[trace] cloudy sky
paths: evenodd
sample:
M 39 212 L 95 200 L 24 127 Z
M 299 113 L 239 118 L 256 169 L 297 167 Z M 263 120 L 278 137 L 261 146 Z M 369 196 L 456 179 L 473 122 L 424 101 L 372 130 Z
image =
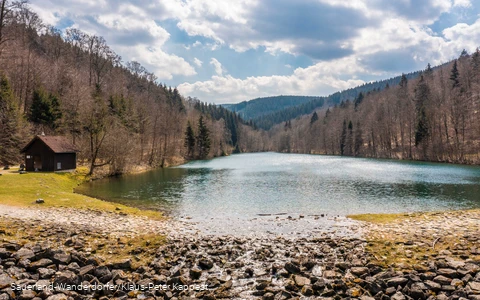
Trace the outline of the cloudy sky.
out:
M 103 36 L 124 61 L 136 60 L 158 76 L 160 81 L 172 86 L 177 86 L 184 95 L 200 98 L 203 102 L 230 103 L 271 95 L 325 95 L 370 81 L 387 78 L 423 68 L 429 63 L 436 65 L 457 57 L 463 48 L 472 53 L 480 44 L 480 1 L 474 0 L 227 0 L 30 0 L 31 6 L 47 23 L 62 29 L 74 27 L 89 33 Z

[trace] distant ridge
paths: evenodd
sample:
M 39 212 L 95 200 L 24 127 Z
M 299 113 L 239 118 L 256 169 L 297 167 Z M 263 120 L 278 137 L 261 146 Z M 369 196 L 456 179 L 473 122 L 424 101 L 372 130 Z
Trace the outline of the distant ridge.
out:
M 261 116 L 285 109 L 294 106 L 300 105 L 321 97 L 306 96 L 280 95 L 280 96 L 264 97 L 242 102 L 235 104 L 223 104 L 222 106 L 231 111 L 238 113 L 243 119 L 248 120 L 261 117 Z
M 360 93 L 366 94 L 372 91 L 382 90 L 389 86 L 394 86 L 400 83 L 401 75 L 387 79 L 368 83 L 323 97 L 319 96 L 275 96 L 262 98 L 258 98 L 236 104 L 226 104 L 222 106 L 229 110 L 236 112 L 245 120 L 252 120 L 257 127 L 267 130 L 275 125 L 304 115 L 309 114 L 318 109 L 334 106 L 339 104 L 343 101 L 349 100 L 353 101 Z M 423 71 L 416 71 L 404 75 L 410 80 L 417 78 Z M 432 68 L 435 69 L 442 66 L 442 65 Z

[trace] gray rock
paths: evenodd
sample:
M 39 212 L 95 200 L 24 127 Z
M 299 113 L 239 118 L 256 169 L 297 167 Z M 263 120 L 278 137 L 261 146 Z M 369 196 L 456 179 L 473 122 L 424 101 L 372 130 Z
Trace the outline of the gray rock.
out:
M 48 266 L 53 264 L 52 260 L 44 258 L 41 259 L 37 261 L 32 262 L 28 267 L 31 270 L 36 270 L 39 268 L 43 268 L 48 267 Z
M 71 255 L 66 253 L 62 251 L 54 254 L 52 259 L 53 259 L 54 262 L 58 264 L 63 264 L 67 265 L 70 263 L 71 259 Z
M 401 292 L 397 292 L 389 299 L 394 300 L 406 300 L 406 298 Z
M 287 262 L 284 267 L 286 271 L 292 274 L 296 274 L 300 272 L 300 268 L 296 265 L 290 262 Z
M 313 295 L 314 293 L 314 292 L 313 288 L 309 285 L 304 285 L 301 290 L 301 293 L 306 296 L 309 297 Z
M 117 262 L 112 263 L 111 266 L 112 269 L 120 269 L 124 270 L 132 268 L 131 267 L 131 260 L 129 259 L 124 259 Z
M 394 295 L 392 294 L 396 293 L 396 287 L 395 287 L 391 286 L 393 287 L 389 287 L 385 290 L 385 294 L 390 295 Z
M 262 298 L 264 300 L 273 300 L 275 299 L 275 295 L 273 293 L 269 292 L 267 293 L 265 293 Z
M 10 257 L 11 255 L 11 254 L 8 250 L 4 248 L 0 248 L 0 259 L 6 259 Z
M 328 279 L 333 279 L 337 277 L 337 272 L 336 272 L 333 270 L 327 270 L 323 272 L 323 276 Z
M 449 298 L 444 294 L 439 294 L 436 298 L 436 300 L 449 300 Z
M 319 279 L 315 282 L 314 283 L 312 286 L 313 289 L 317 291 L 321 290 L 325 288 L 326 284 L 325 280 L 322 278 L 320 279 Z
M 422 300 L 426 299 L 426 295 L 422 289 L 418 287 L 413 287 L 412 285 L 412 287 L 409 294 L 413 299 Z
M 440 284 L 433 281 L 427 280 L 426 282 L 425 280 L 425 285 L 431 290 L 435 292 L 435 291 L 439 291 L 441 289 L 441 285 Z
M 17 260 L 22 259 L 27 259 L 31 260 L 35 257 L 35 253 L 30 249 L 26 248 L 22 248 L 15 253 L 15 257 Z
M 26 290 L 23 290 L 18 298 L 20 300 L 27 300 L 32 299 L 36 297 L 36 293 L 32 290 L 24 289 Z
M 438 275 L 440 276 L 436 276 L 433 280 L 433 281 L 438 283 L 442 285 L 450 285 L 450 284 L 452 280 L 452 279 L 446 277 L 442 275 Z
M 3 289 L 11 286 L 12 283 L 14 283 L 14 280 L 9 276 L 5 274 L 0 274 L 0 289 Z
M 70 285 L 74 285 L 79 283 L 78 277 L 77 276 L 74 272 L 70 271 L 66 270 L 68 271 L 64 271 L 57 275 L 53 282 L 55 286 L 60 285 L 65 285 L 63 284 Z
M 322 268 L 321 266 L 317 265 L 312 268 L 311 272 L 313 276 L 321 277 L 323 273 Z
M 311 283 L 310 279 L 297 275 L 295 275 L 294 278 L 295 284 L 300 287 L 302 287 L 306 285 L 310 285 Z
M 408 281 L 408 279 L 403 277 L 394 277 L 387 281 L 388 286 L 395 287 L 399 286 L 404 286 Z
M 480 292 L 480 282 L 469 282 L 468 284 L 468 288 L 469 286 L 472 290 L 478 292 L 476 293 Z
M 200 259 L 198 263 L 198 265 L 201 269 L 205 270 L 209 270 L 209 269 L 213 268 L 214 263 L 211 260 L 207 259 Z
M 439 275 L 446 276 L 444 277 L 454 278 L 458 276 L 458 274 L 456 270 L 450 269 L 438 269 L 436 273 Z
M 442 285 L 442 286 L 441 290 L 447 292 L 454 292 L 456 289 L 457 288 L 451 285 Z
M 447 264 L 450 268 L 454 269 L 461 268 L 465 266 L 465 262 L 463 261 L 459 261 L 452 259 L 447 259 Z
M 46 299 L 49 300 L 68 300 L 68 297 L 64 294 L 56 294 L 51 296 L 50 296 Z
M 251 268 L 246 268 L 244 272 L 247 277 L 253 277 L 254 274 L 254 270 Z
M 198 268 L 194 267 L 195 268 L 190 269 L 189 273 L 191 278 L 195 280 L 199 279 L 200 278 L 202 274 L 202 270 Z
M 78 273 L 80 276 L 84 276 L 84 275 L 93 273 L 93 270 L 96 268 L 92 265 L 88 265 L 83 267 L 81 267 L 78 272 Z
M 266 281 L 264 281 L 262 282 L 258 284 L 257 284 L 255 288 L 258 290 L 264 290 L 269 286 L 270 282 Z
M 47 268 L 39 268 L 37 271 L 40 277 L 40 278 L 45 279 L 51 278 L 56 273 L 55 270 Z
M 351 273 L 357 276 L 361 276 L 367 274 L 369 271 L 370 270 L 366 267 L 352 267 L 350 270 Z

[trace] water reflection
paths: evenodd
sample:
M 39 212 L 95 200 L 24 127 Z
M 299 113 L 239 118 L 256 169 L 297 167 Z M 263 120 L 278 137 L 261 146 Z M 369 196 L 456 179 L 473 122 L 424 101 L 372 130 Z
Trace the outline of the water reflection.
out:
M 197 221 L 208 220 L 245 220 L 257 217 L 262 214 L 344 215 L 358 213 L 372 213 L 421 211 L 480 207 L 480 167 L 384 160 L 344 158 L 338 157 L 268 153 L 235 155 L 207 161 L 194 162 L 175 168 L 158 170 L 141 174 L 97 181 L 81 187 L 80 191 L 91 195 L 125 204 L 146 208 L 165 210 L 176 216 L 188 216 Z

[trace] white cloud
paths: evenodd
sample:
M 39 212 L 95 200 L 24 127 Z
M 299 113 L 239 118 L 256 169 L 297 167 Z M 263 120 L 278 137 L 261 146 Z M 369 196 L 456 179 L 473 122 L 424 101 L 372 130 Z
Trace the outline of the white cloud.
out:
M 217 75 L 222 76 L 225 70 L 222 65 L 217 59 L 213 58 L 211 58 L 210 64 L 213 65 L 215 72 Z
M 201 60 L 195 57 L 194 59 L 194 63 L 197 67 L 201 67 L 203 63 Z
M 467 8 L 472 6 L 471 1 L 472 0 L 454 0 L 454 6 L 461 7 L 463 7 Z
M 195 69 L 183 58 L 171 53 L 167 53 L 164 49 L 165 43 L 170 39 L 170 34 L 155 21 L 170 18 L 171 12 L 180 13 L 179 4 L 177 0 L 147 1 L 127 1 L 119 3 L 113 0 L 72 0 L 68 1 L 58 0 L 37 0 L 31 6 L 42 18 L 47 24 L 57 25 L 64 19 L 74 22 L 74 27 L 93 35 L 103 36 L 111 48 L 122 57 L 124 61 L 136 60 L 144 65 L 149 70 L 154 72 L 160 80 L 171 80 L 175 75 L 192 76 L 196 74 Z
M 449 28 L 443 29 L 443 34 L 446 38 L 450 56 L 454 55 L 458 56 L 461 50 L 465 48 L 471 53 L 480 45 L 480 18 L 474 23 L 470 25 L 463 23 L 459 23 Z
M 184 83 L 178 86 L 179 91 L 187 95 L 195 96 L 204 101 L 219 103 L 229 103 L 238 102 L 255 98 L 282 94 L 287 95 L 327 95 L 336 91 L 350 88 L 365 83 L 363 80 L 355 79 L 340 80 L 338 75 L 351 74 L 365 71 L 351 58 L 346 58 L 331 62 L 322 62 L 306 68 L 297 68 L 292 75 L 286 76 L 252 76 L 244 79 L 236 78 L 230 75 L 221 76 L 217 75 L 213 76 L 210 80 L 191 83 Z
M 295 7 L 313 5 L 333 5 L 332 14 L 345 10 L 352 19 L 337 17 L 341 24 L 360 25 L 353 30 L 339 31 L 343 38 L 328 33 L 330 28 L 315 31 L 310 35 L 304 33 L 310 28 L 302 26 L 302 22 L 284 23 L 300 27 L 289 33 L 275 31 L 280 23 L 292 19 L 298 11 L 277 9 L 281 3 L 285 7 L 293 7 L 288 0 L 269 1 L 277 6 L 268 6 L 264 18 L 255 17 L 255 12 L 268 0 L 127 0 L 123 1 L 107 0 L 34 0 L 31 7 L 49 24 L 59 24 L 68 19 L 75 22 L 74 26 L 93 34 L 101 35 L 124 60 L 137 60 L 163 80 L 169 80 L 177 76 L 193 76 L 197 74 L 194 67 L 201 68 L 204 62 L 193 56 L 193 47 L 197 51 L 225 51 L 227 47 L 241 53 L 252 49 L 263 50 L 273 55 L 284 53 L 309 55 L 315 61 L 310 67 L 296 68 L 279 61 L 280 66 L 292 67 L 292 74 L 284 76 L 251 76 L 243 79 L 231 76 L 217 59 L 211 57 L 209 62 L 216 75 L 205 81 L 192 80 L 179 86 L 185 95 L 196 96 L 205 101 L 230 102 L 246 100 L 254 97 L 284 94 L 324 95 L 363 83 L 364 76 L 390 77 L 397 74 L 383 67 L 389 61 L 388 52 L 410 57 L 410 65 L 431 63 L 435 65 L 457 56 L 464 47 L 471 53 L 480 43 L 480 20 L 472 24 L 459 23 L 436 34 L 427 27 L 442 15 L 448 13 L 455 7 L 472 8 L 472 0 L 396 0 L 386 6 L 382 0 L 299 0 L 294 3 Z M 160 24 L 165 20 L 173 20 L 179 29 L 184 30 L 190 37 L 206 37 L 186 46 L 191 56 L 186 59 L 166 50 L 171 36 Z M 322 43 L 328 46 L 325 53 L 345 48 L 344 57 L 332 56 L 325 58 L 318 48 Z M 259 20 L 266 22 L 267 27 L 272 26 L 269 31 L 254 22 Z M 308 23 L 308 8 L 299 20 Z M 381 53 L 386 63 L 378 63 Z M 367 63 L 377 61 L 375 68 Z M 309 49 L 299 45 L 312 45 Z M 285 31 L 289 30 L 291 26 L 287 25 Z M 313 14 L 313 20 L 319 16 Z

